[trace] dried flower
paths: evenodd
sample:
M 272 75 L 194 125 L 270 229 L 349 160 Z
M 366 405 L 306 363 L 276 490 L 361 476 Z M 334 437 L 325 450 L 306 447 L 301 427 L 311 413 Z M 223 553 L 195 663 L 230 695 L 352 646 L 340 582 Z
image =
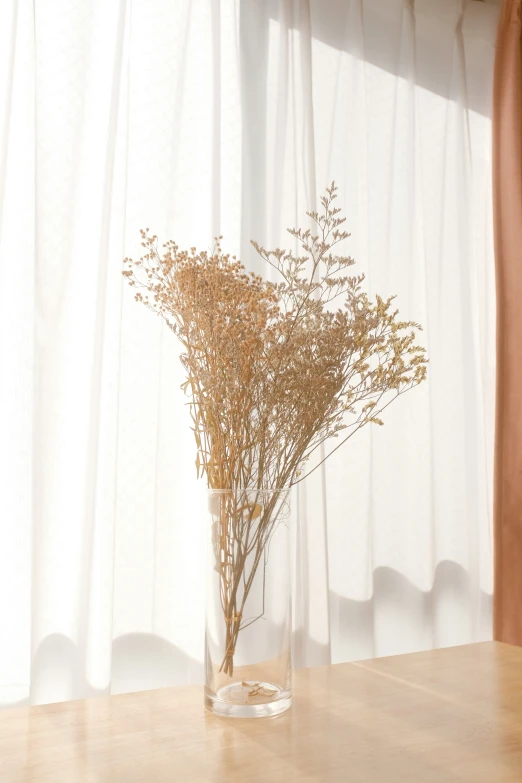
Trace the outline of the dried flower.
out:
M 425 379 L 427 360 L 423 348 L 416 344 L 415 330 L 422 329 L 416 322 L 398 320 L 398 311 L 392 308 L 394 297 L 370 299 L 362 289 L 364 276 L 346 274 L 354 259 L 335 253 L 335 247 L 350 235 L 341 228 L 345 221 L 334 204 L 337 189 L 334 182 L 321 199 L 322 213 L 307 212 L 314 228 L 288 230 L 301 246 L 302 256 L 283 249 L 268 250 L 252 242 L 259 255 L 279 273 L 279 282 L 272 283 L 253 273 L 247 274 L 241 262 L 222 251 L 219 236 L 211 253 L 182 250 L 174 241 L 165 242 L 160 253 L 157 237 L 142 230 L 142 244 L 146 252 L 139 262 L 126 258 L 124 275 L 137 290 L 136 299 L 163 317 L 184 346 L 181 358 L 188 377 L 182 388 L 188 395 L 197 449 L 196 471 L 206 476 L 210 489 L 266 488 L 281 489 L 296 484 L 317 468 L 326 457 L 306 473 L 305 467 L 320 446 L 331 439 L 342 437 L 327 457 L 367 423 L 382 424 L 381 413 L 395 399 Z M 242 609 L 234 585 L 244 574 L 233 548 L 242 546 L 238 536 L 255 529 L 260 553 L 267 544 L 271 522 L 266 509 L 249 510 L 246 528 L 228 520 L 215 555 L 223 579 L 222 600 L 229 642 L 225 671 L 232 672 L 233 651 L 241 625 Z M 244 514 L 243 509 L 230 510 L 230 518 Z

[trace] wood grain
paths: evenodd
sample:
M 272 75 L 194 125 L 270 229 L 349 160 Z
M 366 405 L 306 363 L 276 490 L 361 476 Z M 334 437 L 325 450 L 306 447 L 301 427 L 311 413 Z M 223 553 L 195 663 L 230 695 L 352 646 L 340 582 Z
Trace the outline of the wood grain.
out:
M 232 781 L 255 783 L 311 782 L 376 783 L 450 783 L 461 781 L 477 783 L 520 783 L 522 779 L 522 649 L 494 642 L 295 672 L 293 711 L 273 719 L 247 721 L 216 718 L 202 711 L 202 687 L 175 688 L 21 709 L 6 710 L 0 714 L 0 782 L 48 781 L 54 783 L 102 783 Z

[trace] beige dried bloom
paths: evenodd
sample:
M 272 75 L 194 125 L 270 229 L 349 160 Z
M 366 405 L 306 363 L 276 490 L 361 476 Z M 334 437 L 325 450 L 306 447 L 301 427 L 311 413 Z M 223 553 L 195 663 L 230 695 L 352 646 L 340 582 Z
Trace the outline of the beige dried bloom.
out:
M 370 299 L 362 289 L 364 276 L 346 274 L 355 261 L 334 251 L 350 235 L 341 229 L 345 221 L 334 204 L 337 189 L 333 183 L 321 200 L 322 211 L 307 213 L 314 228 L 288 230 L 300 245 L 302 256 L 283 249 L 268 250 L 252 242 L 259 255 L 280 274 L 277 284 L 247 272 L 239 261 L 222 251 L 219 236 L 211 253 L 180 249 L 172 240 L 159 249 L 157 236 L 142 231 L 142 244 L 146 252 L 139 262 L 126 258 L 124 275 L 137 290 L 136 299 L 161 315 L 183 344 L 181 359 L 188 376 L 183 388 L 189 397 L 197 449 L 196 468 L 213 489 L 263 488 L 280 489 L 300 482 L 307 474 L 305 467 L 319 447 L 334 438 L 340 438 L 327 457 L 367 423 L 382 424 L 382 412 L 395 399 L 425 379 L 427 361 L 424 349 L 416 343 L 417 323 L 399 320 L 391 297 Z M 233 648 L 241 627 L 241 608 L 238 604 L 233 580 L 243 574 L 234 558 L 234 524 L 228 520 L 215 554 L 223 579 L 223 604 L 231 653 L 224 662 L 224 670 L 232 673 Z M 270 532 L 269 509 L 250 514 L 249 525 L 255 525 L 260 553 Z
M 381 414 L 390 402 L 425 379 L 427 362 L 424 349 L 416 344 L 415 330 L 422 328 L 414 322 L 398 320 L 398 311 L 392 308 L 393 297 L 371 301 L 361 287 L 365 276 L 347 276 L 345 271 L 354 264 L 353 259 L 333 253 L 334 247 L 350 235 L 340 229 L 345 220 L 333 205 L 337 190 L 333 182 L 322 199 L 322 213 L 308 213 L 316 230 L 290 229 L 304 252 L 301 257 L 280 249 L 269 251 L 252 242 L 260 256 L 280 273 L 280 283 L 274 284 L 246 271 L 237 259 L 222 252 L 219 237 L 212 253 L 181 250 L 172 240 L 159 253 L 157 237 L 141 232 L 146 254 L 137 262 L 125 258 L 125 275 L 138 290 L 136 298 L 161 315 L 185 347 L 181 359 L 188 375 L 183 388 L 189 394 L 198 454 L 197 467 L 212 488 L 262 487 L 283 488 L 303 479 L 302 466 L 319 446 L 332 437 L 344 436 L 336 448 L 365 424 L 382 423 Z

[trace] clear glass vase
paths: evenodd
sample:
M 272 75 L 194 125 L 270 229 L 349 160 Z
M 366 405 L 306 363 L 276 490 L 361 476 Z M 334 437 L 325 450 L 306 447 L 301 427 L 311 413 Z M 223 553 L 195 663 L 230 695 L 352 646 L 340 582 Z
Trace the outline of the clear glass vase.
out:
M 216 715 L 231 717 L 265 717 L 277 715 L 291 707 L 291 615 L 290 510 L 288 490 L 208 490 L 208 502 L 210 522 L 207 571 L 205 707 Z

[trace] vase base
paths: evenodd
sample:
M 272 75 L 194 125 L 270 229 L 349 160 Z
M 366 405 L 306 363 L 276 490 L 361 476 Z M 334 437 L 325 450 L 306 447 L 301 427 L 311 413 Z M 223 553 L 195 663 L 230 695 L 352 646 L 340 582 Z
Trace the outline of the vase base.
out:
M 238 718 L 251 718 L 274 717 L 290 709 L 292 701 L 291 695 L 288 690 L 284 691 L 280 687 L 266 682 L 240 681 L 221 688 L 216 694 L 206 688 L 204 701 L 206 709 L 213 714 L 223 717 Z

